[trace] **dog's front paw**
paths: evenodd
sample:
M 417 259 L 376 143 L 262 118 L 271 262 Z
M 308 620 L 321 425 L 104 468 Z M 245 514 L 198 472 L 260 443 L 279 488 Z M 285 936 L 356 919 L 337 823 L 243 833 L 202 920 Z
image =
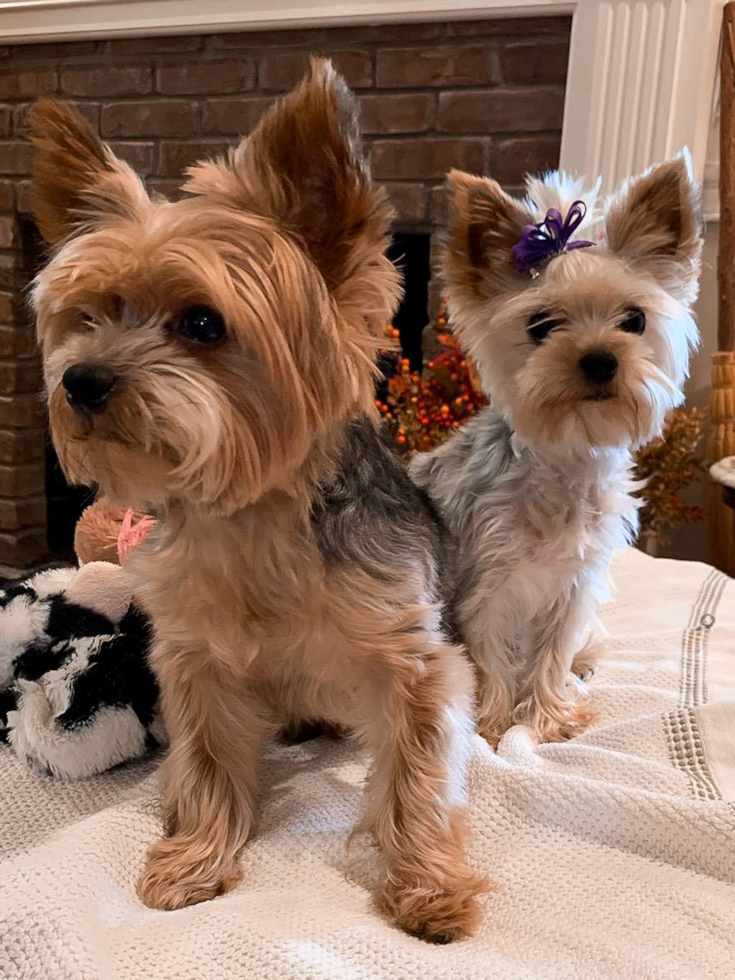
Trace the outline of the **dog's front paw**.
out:
M 202 902 L 227 892 L 237 885 L 242 875 L 235 862 L 215 861 L 209 854 L 194 851 L 191 840 L 184 841 L 175 836 L 159 841 L 149 850 L 145 867 L 137 886 L 138 895 L 145 905 L 151 908 L 166 910 L 173 910 Z
M 391 882 L 387 885 L 380 898 L 380 906 L 401 929 L 408 933 L 431 943 L 444 945 L 460 938 L 472 935 L 476 931 L 480 918 L 480 912 L 477 896 L 487 888 L 485 879 L 468 872 L 463 881 L 456 885 L 430 883 L 409 885 Z
M 526 725 L 532 729 L 539 743 L 567 741 L 581 734 L 595 722 L 597 714 L 589 699 L 567 702 L 557 700 L 547 703 L 541 703 L 532 697 L 519 705 L 514 713 L 514 722 Z
M 590 681 L 596 672 L 601 658 L 604 651 L 604 644 L 600 641 L 590 641 L 588 644 L 575 654 L 571 667 L 571 673 L 581 681 L 585 683 Z
M 484 712 L 480 710 L 477 715 L 476 720 L 476 725 L 477 731 L 490 745 L 494 749 L 496 749 L 501 738 L 513 724 L 513 720 L 510 710 L 504 711 L 495 710 L 491 712 Z
M 482 724 L 478 723 L 477 730 L 478 734 L 486 740 L 493 749 L 497 749 L 499 743 L 502 736 L 512 723 L 508 723 L 506 726 L 500 725 Z

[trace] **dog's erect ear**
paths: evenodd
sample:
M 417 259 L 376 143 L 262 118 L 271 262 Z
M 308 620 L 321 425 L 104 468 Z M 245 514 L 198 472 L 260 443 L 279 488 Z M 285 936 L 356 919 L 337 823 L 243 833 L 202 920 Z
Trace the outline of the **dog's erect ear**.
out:
M 232 151 L 228 161 L 203 162 L 190 169 L 186 189 L 228 204 L 239 203 L 242 207 L 276 219 L 280 225 L 291 230 L 315 262 L 331 287 L 347 279 L 354 267 L 356 248 L 384 243 L 392 213 L 382 190 L 372 185 L 361 151 L 355 98 L 327 59 L 313 59 L 308 76 L 266 114 L 251 135 Z
M 496 181 L 454 170 L 448 176 L 451 216 L 448 223 L 442 260 L 444 278 L 450 290 L 457 292 L 463 301 L 487 300 L 504 291 L 517 289 L 529 277 L 521 275 L 514 267 L 512 250 L 519 240 L 524 227 L 533 220 L 530 213 L 516 200 L 504 193 Z
M 46 242 L 54 245 L 106 215 L 133 216 L 148 199 L 142 184 L 137 176 L 127 164 L 117 159 L 107 147 L 99 141 L 86 121 L 67 105 L 50 99 L 41 99 L 32 107 L 29 118 L 31 140 L 38 150 L 33 169 L 33 207 L 35 219 Z
M 691 303 L 696 297 L 702 246 L 702 225 L 699 188 L 692 174 L 689 154 L 685 150 L 680 156 L 653 169 L 626 185 L 607 207 L 606 229 L 609 248 L 634 267 L 654 276 L 667 290 L 682 300 Z

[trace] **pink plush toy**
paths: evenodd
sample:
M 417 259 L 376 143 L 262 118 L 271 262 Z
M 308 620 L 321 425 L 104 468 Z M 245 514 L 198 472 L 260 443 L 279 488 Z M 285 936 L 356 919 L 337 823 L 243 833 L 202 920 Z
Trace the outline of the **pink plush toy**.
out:
M 125 513 L 117 540 L 118 555 L 120 564 L 124 565 L 131 551 L 145 540 L 155 525 L 155 521 L 152 517 L 138 513 L 128 509 Z
M 81 566 L 97 561 L 102 561 L 123 564 L 132 549 L 142 542 L 155 524 L 154 519 L 129 509 L 125 510 L 111 506 L 104 498 L 100 498 L 87 508 L 82 514 L 77 524 L 74 539 L 74 549 Z

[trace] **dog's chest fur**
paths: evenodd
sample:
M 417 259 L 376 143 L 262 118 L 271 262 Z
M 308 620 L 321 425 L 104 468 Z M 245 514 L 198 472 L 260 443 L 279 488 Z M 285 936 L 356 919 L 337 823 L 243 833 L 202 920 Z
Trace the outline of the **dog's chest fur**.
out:
M 457 548 L 457 586 L 452 606 L 461 632 L 464 621 L 476 616 L 483 606 L 492 610 L 504 633 L 509 625 L 518 631 L 570 594 L 575 587 L 587 586 L 602 600 L 607 596 L 606 567 L 613 549 L 627 544 L 637 525 L 637 503 L 630 497 L 629 456 L 624 452 L 609 452 L 578 459 L 545 456 L 516 442 L 505 420 L 489 406 L 448 442 L 433 452 L 416 457 L 409 468 L 413 479 L 429 493 L 454 536 Z
M 441 527 L 425 494 L 416 488 L 366 419 L 348 424 L 338 462 L 330 478 L 315 486 L 306 506 L 285 496 L 270 498 L 229 518 L 213 517 L 177 504 L 171 507 L 158 534 L 138 555 L 135 569 L 147 607 L 159 632 L 169 638 L 177 636 L 199 656 L 214 659 L 235 676 L 247 677 L 247 682 L 278 717 L 315 716 L 343 724 L 351 724 L 358 679 L 377 620 L 395 624 L 404 605 L 440 601 L 441 568 L 448 561 Z

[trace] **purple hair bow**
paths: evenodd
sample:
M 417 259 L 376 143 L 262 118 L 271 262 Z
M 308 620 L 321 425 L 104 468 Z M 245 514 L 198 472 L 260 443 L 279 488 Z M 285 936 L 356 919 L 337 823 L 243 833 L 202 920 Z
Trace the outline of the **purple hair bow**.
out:
M 570 249 L 594 246 L 594 242 L 580 240 L 569 243 L 569 238 L 577 229 L 585 217 L 586 207 L 582 200 L 572 202 L 566 217 L 562 222 L 562 214 L 554 208 L 548 210 L 544 220 L 537 224 L 529 224 L 524 227 L 520 240 L 512 249 L 514 265 L 520 272 L 530 272 L 542 263 Z

